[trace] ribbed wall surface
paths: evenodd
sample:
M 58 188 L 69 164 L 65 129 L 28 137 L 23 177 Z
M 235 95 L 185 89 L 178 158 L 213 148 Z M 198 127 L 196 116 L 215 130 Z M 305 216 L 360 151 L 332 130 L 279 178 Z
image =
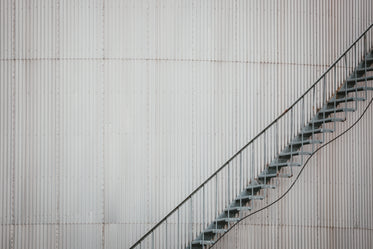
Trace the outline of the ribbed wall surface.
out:
M 318 76 L 344 51 L 373 20 L 373 6 L 370 0 L 352 1 L 268 1 L 188 1 L 167 1 L 71 0 L 37 1 L 5 0 L 0 2 L 0 199 L 0 248 L 127 248 L 183 199 L 239 148 L 282 112 L 315 81 Z
M 372 131 L 373 113 L 373 102 L 360 120 L 347 132 L 321 149 L 311 158 L 295 184 L 285 196 L 273 205 L 243 220 L 230 231 L 212 248 L 216 249 L 223 248 L 323 248 L 373 248 L 373 215 L 372 211 L 373 205 L 372 195 L 373 189 L 372 181 L 373 177 L 373 135 Z M 257 209 L 265 206 L 280 198 L 289 188 L 299 174 L 299 169 L 294 169 L 294 176 L 289 179 L 273 179 L 271 183 L 279 186 L 276 191 L 272 190 L 267 192 L 266 201 L 257 202 Z M 332 134 L 325 137 L 328 142 L 348 129 L 362 114 L 368 103 L 359 104 L 358 112 L 347 116 L 347 121 L 336 126 L 336 131 Z M 369 93 L 367 102 L 372 99 L 373 94 Z M 328 127 L 333 129 L 333 123 Z

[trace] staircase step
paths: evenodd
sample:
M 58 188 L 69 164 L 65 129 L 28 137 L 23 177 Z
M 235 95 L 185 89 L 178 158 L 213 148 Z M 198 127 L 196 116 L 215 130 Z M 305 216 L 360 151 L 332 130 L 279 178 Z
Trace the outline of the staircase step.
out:
M 224 223 L 231 222 L 236 222 L 240 221 L 240 218 L 232 217 L 221 217 L 216 219 L 215 218 L 215 223 L 218 222 L 226 222 Z
M 297 151 L 281 152 L 279 155 L 279 157 L 288 157 L 292 156 L 305 155 L 312 155 L 312 152 L 305 151 L 301 151 L 299 150 Z
M 250 211 L 251 209 L 251 207 L 247 206 L 234 206 L 232 207 L 231 207 L 224 209 L 224 212 L 229 213 L 227 212 L 231 213 L 232 212 L 230 211 L 235 211 L 233 212 L 232 213 L 242 211 Z
M 355 109 L 353 108 L 348 108 L 342 107 L 344 108 L 337 108 L 327 109 L 321 110 L 320 109 L 319 114 L 324 114 L 322 113 L 329 114 L 333 113 L 346 112 L 355 112 Z
M 192 245 L 211 245 L 215 242 L 212 240 L 194 240 L 193 242 L 192 240 Z
M 310 121 L 311 125 L 312 123 L 315 124 L 327 123 L 334 122 L 342 122 L 346 120 L 342 118 L 326 118 L 324 119 L 315 119 Z
M 301 166 L 301 164 L 299 163 L 289 162 L 286 162 L 282 163 L 271 163 L 269 166 L 270 168 L 283 167 L 297 166 Z
M 296 140 L 291 142 L 290 145 L 300 145 L 304 144 L 302 145 L 313 144 L 320 144 L 323 142 L 320 140 L 314 140 L 306 139 L 305 141 L 304 139 L 302 143 L 302 140 Z
M 340 94 L 344 94 L 346 92 L 348 93 L 358 91 L 356 92 L 365 91 L 372 91 L 373 89 L 373 87 L 358 86 L 358 87 L 347 88 L 347 91 L 344 87 L 340 89 L 337 93 Z
M 277 177 L 277 172 L 275 173 L 263 173 L 258 175 L 258 178 L 261 179 L 266 178 L 270 178 Z
M 251 191 L 251 190 L 255 190 L 263 188 L 265 184 L 251 184 L 247 186 L 246 189 L 246 190 Z
M 265 189 L 275 189 L 276 187 L 277 186 L 266 184 L 264 184 L 262 188 Z
M 242 196 L 238 196 L 236 199 L 236 201 L 243 200 L 263 200 L 264 198 L 264 196 L 254 195 L 240 195 Z
M 366 71 L 369 72 L 369 71 L 373 71 L 373 67 L 367 67 L 365 71 L 365 68 L 359 68 L 355 71 L 359 71 L 357 72 L 362 73 Z
M 306 135 L 314 134 L 323 133 L 331 133 L 334 131 L 330 129 L 319 128 L 317 129 L 311 130 L 307 130 L 301 131 L 301 134 Z
M 365 98 L 359 97 L 346 97 L 348 98 L 343 98 L 333 99 L 328 102 L 329 105 L 333 105 L 335 101 L 336 104 L 347 102 L 360 101 L 365 101 Z
M 350 79 L 347 80 L 347 82 L 357 82 L 368 81 L 373 80 L 373 76 L 368 76 L 366 77 L 362 77 Z
M 223 234 L 228 231 L 226 230 L 228 229 L 226 229 L 210 228 L 208 229 L 207 229 L 203 231 L 206 235 L 208 233 L 219 234 Z

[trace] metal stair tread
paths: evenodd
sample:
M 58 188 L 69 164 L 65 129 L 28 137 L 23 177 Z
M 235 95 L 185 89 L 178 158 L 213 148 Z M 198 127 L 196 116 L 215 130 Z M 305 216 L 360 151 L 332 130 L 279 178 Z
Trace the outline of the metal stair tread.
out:
M 304 135 L 305 134 L 310 134 L 325 133 L 331 133 L 334 131 L 330 129 L 320 128 L 316 128 L 318 129 L 312 129 L 314 130 L 310 129 L 301 131 L 300 133 Z
M 279 157 L 291 156 L 294 155 L 292 156 L 299 155 L 312 155 L 312 152 L 307 151 L 303 151 L 299 150 L 297 151 L 281 152 L 279 155 Z
M 335 113 L 342 112 L 354 112 L 355 110 L 354 108 L 350 108 L 343 107 L 339 108 L 335 108 L 329 109 L 331 108 L 321 110 L 320 109 L 319 114 L 328 113 L 332 113 L 337 112 Z
M 335 99 L 335 98 L 329 101 L 328 104 L 341 103 L 347 102 L 358 101 L 365 101 L 365 98 L 357 97 L 349 97 L 345 98 L 339 98 Z
M 361 77 L 349 79 L 348 78 L 347 82 L 357 82 L 368 81 L 373 80 L 373 76 L 368 76 L 366 77 Z
M 302 145 L 313 144 L 317 144 L 317 143 L 321 144 L 323 142 L 320 140 L 306 139 L 305 141 L 304 139 L 302 143 L 302 140 L 294 140 L 290 142 L 290 145 L 300 145 L 304 144 Z
M 228 231 L 226 230 L 228 229 L 226 229 L 210 228 L 205 230 L 202 232 L 207 233 L 212 233 L 216 234 L 220 233 L 222 234 Z
M 251 200 L 263 200 L 264 198 L 264 196 L 254 195 L 240 195 L 242 196 L 238 196 L 236 199 L 236 201 L 248 199 Z
M 272 178 L 277 176 L 277 173 L 267 173 L 263 174 L 259 174 L 258 177 L 258 178 L 262 178 L 260 179 L 265 178 Z
M 251 184 L 247 186 L 246 189 L 246 190 L 250 190 L 263 188 L 265 184 L 259 184 L 251 185 Z
M 358 87 L 347 88 L 343 87 L 336 93 L 343 94 L 347 92 L 348 93 L 358 91 L 365 91 L 365 90 L 369 91 L 373 90 L 373 87 L 358 86 Z
M 229 207 L 224 209 L 224 212 L 230 212 L 231 210 L 244 211 L 251 210 L 252 208 L 248 206 L 232 206 L 234 207 Z
M 324 118 L 326 119 L 321 118 L 317 118 L 313 120 L 310 121 L 310 123 L 321 123 L 336 122 L 342 122 L 346 120 L 342 118 L 336 118 L 332 117 L 334 118 Z
M 275 189 L 276 187 L 277 186 L 266 184 L 264 184 L 262 188 L 265 189 Z
M 365 71 L 365 68 L 363 68 L 365 67 L 356 69 L 356 71 L 363 72 L 368 71 L 366 72 L 373 71 L 373 67 L 367 67 Z
M 193 242 L 192 240 L 192 245 L 211 245 L 216 241 L 210 240 L 194 240 Z
M 301 164 L 299 163 L 289 162 L 285 162 L 283 163 L 273 163 L 269 164 L 269 167 L 273 168 L 280 167 L 296 166 L 301 166 Z
M 216 219 L 215 218 L 215 222 L 237 222 L 241 219 L 240 218 L 234 217 L 221 217 Z

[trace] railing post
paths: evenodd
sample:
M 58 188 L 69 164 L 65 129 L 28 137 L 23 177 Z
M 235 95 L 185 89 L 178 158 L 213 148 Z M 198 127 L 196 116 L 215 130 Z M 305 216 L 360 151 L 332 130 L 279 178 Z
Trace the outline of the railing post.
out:
M 334 90 L 337 91 L 337 87 L 336 74 L 336 67 L 337 69 L 336 65 L 334 68 Z M 337 95 L 336 93 L 334 100 L 334 118 L 336 118 L 336 107 Z M 336 122 L 334 119 L 334 132 L 336 129 Z
M 265 174 L 264 181 L 264 186 L 266 183 L 266 175 L 268 171 L 267 170 L 266 163 L 265 165 L 266 161 L 266 131 L 265 129 L 263 136 L 263 143 L 264 147 L 263 150 L 264 166 L 265 164 L 264 169 Z M 264 192 L 266 195 L 266 189 L 265 187 Z
M 256 142 L 253 142 L 252 145 L 252 160 L 251 175 L 251 180 L 253 183 L 254 179 L 255 170 L 254 167 L 254 154 L 255 152 L 254 147 L 254 143 Z
M 202 213 L 203 211 L 202 217 L 203 215 L 202 228 L 203 230 L 205 226 L 205 185 L 203 185 L 203 209 Z M 204 233 L 202 233 L 202 239 L 204 242 Z M 202 244 L 202 249 L 204 249 L 204 244 Z
M 165 232 L 165 248 L 168 249 L 168 223 L 166 218 L 165 225 L 166 225 Z
M 326 75 L 324 75 L 323 80 L 323 105 L 325 106 L 327 102 L 326 97 Z M 326 112 L 325 114 L 326 109 L 324 110 L 323 111 L 323 128 L 325 128 L 325 122 L 326 114 L 325 116 Z M 323 144 L 325 141 L 325 132 L 322 133 L 323 137 Z
M 344 57 L 345 61 L 345 68 L 346 73 L 345 78 L 346 76 L 345 85 L 345 108 L 347 108 L 347 97 L 348 91 L 347 93 L 348 83 L 347 81 L 348 77 L 348 67 L 347 56 L 347 52 Z M 347 117 L 347 113 L 345 109 L 345 120 Z
M 254 155 L 255 151 L 254 146 L 255 142 L 253 142 L 252 145 L 252 167 L 251 180 L 251 184 L 254 184 L 254 180 L 255 180 L 254 176 L 255 172 L 254 167 Z M 253 208 L 253 201 L 250 201 L 251 208 Z M 251 188 L 251 195 L 253 195 L 253 188 Z
M 242 191 L 244 187 L 243 180 L 242 165 L 242 151 L 239 156 L 240 158 L 240 186 L 239 190 Z M 240 199 L 240 208 L 242 205 L 242 199 Z
M 192 195 L 190 198 L 190 218 L 189 216 L 190 220 L 190 232 L 189 230 L 190 236 L 190 249 L 192 249 L 193 233 L 193 223 L 192 225 L 193 220 L 192 203 Z
M 177 243 L 179 246 L 180 242 L 180 210 L 178 207 L 177 212 Z
M 304 111 L 305 113 L 304 107 L 305 109 L 304 102 L 304 97 L 302 97 L 302 116 L 301 114 L 302 122 L 302 126 L 301 124 L 302 129 L 304 129 L 305 123 L 305 116 Z M 304 147 L 304 134 L 305 133 L 301 132 L 301 154 L 302 152 L 301 157 L 301 165 L 303 165 L 303 160 L 304 156 L 303 154 L 304 150 L 303 145 Z
M 290 145 L 290 149 L 291 147 L 290 152 L 290 176 L 294 175 L 293 174 L 293 144 L 291 141 L 291 139 L 293 136 L 294 122 L 293 117 L 294 119 L 294 115 L 293 108 L 291 108 L 290 112 L 291 118 L 290 116 L 291 121 L 290 130 L 290 139 L 289 137 Z
M 230 164 L 229 162 L 227 167 L 228 167 L 227 171 L 228 169 L 228 175 L 227 179 L 228 185 L 227 192 L 228 190 L 227 197 L 227 202 L 226 206 L 230 207 L 229 206 L 230 198 Z M 230 217 L 230 213 L 228 210 L 228 230 L 230 227 L 229 219 Z
M 315 86 L 313 86 L 313 102 L 312 107 L 316 109 L 315 105 Z M 314 129 L 315 125 L 314 124 L 316 123 L 312 122 L 312 141 L 314 138 L 314 130 L 315 128 Z M 312 145 L 312 154 L 315 150 L 314 146 L 315 146 L 313 142 Z M 314 114 L 313 112 L 317 113 L 316 112 L 316 110 L 315 111 L 311 110 L 312 115 L 311 113 L 312 117 Z
M 323 80 L 323 104 L 325 105 L 327 101 L 326 86 L 326 75 L 324 75 Z
M 357 97 L 358 99 L 357 84 L 357 76 L 358 78 L 357 70 L 356 70 L 358 65 L 357 54 L 357 48 L 356 50 L 357 45 L 355 43 L 354 47 L 355 59 L 355 66 L 354 64 L 355 70 L 354 76 L 355 80 L 355 99 L 356 97 L 355 102 L 355 110 L 357 110 L 358 106 Z
M 152 249 L 154 249 L 154 230 L 152 233 Z
M 367 41 L 366 34 L 364 34 L 364 67 L 365 83 L 365 99 L 367 99 L 367 66 L 366 62 L 367 52 Z
M 216 184 L 215 190 L 216 188 L 215 195 L 215 209 L 216 213 L 215 214 L 217 218 L 218 216 L 218 205 L 217 201 L 218 195 L 218 175 L 215 175 L 216 182 L 215 186 Z M 217 230 L 217 222 L 215 222 L 216 226 L 215 227 Z
M 276 148 L 276 156 L 278 156 L 279 152 L 279 130 L 278 132 L 279 126 L 278 121 L 276 121 L 276 127 L 275 132 L 276 132 L 275 136 L 276 142 L 275 140 Z M 276 167 L 276 171 L 277 173 L 279 169 L 278 167 L 278 163 Z

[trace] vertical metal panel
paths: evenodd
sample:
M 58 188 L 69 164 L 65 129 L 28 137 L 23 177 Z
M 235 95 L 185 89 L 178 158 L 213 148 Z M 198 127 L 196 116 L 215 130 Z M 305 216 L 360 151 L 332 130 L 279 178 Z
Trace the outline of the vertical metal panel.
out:
M 249 1 L 145 0 L 45 1 L 7 0 L 0 2 L 0 91 L 0 135 L 1 248 L 21 248 L 28 244 L 30 248 L 103 248 L 127 248 L 222 164 L 228 158 L 276 117 L 307 89 L 327 67 L 373 21 L 372 1 L 306 1 L 286 0 Z M 187 231 L 180 231 L 186 242 Z M 195 217 L 180 217 L 186 222 Z M 216 214 L 206 213 L 211 218 Z

